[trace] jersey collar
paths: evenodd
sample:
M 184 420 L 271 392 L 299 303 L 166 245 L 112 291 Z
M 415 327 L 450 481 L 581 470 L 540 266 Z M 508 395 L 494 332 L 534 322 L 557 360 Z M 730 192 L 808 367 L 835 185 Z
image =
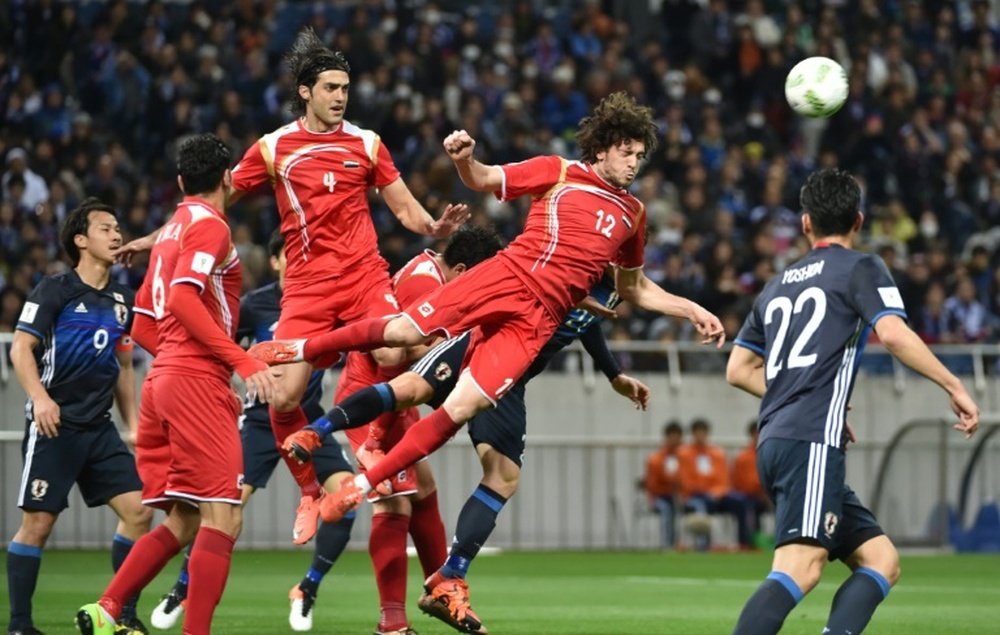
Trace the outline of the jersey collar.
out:
M 226 220 L 225 214 L 203 198 L 196 196 L 186 195 L 181 202 L 182 205 L 195 204 L 205 207 L 224 220 Z
M 300 130 L 306 133 L 306 134 L 323 136 L 332 135 L 342 131 L 346 120 L 342 119 L 342 120 L 335 129 L 324 132 L 318 132 L 310 130 L 304 125 L 305 117 L 299 117 L 296 122 Z

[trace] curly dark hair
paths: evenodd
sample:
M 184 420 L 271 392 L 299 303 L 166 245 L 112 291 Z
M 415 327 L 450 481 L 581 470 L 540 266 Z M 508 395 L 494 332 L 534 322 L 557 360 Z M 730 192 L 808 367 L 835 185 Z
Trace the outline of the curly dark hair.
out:
M 199 134 L 186 139 L 179 147 L 177 161 L 177 170 L 183 181 L 185 194 L 194 195 L 212 192 L 218 188 L 231 161 L 231 152 L 221 139 L 213 134 Z
M 283 250 L 285 245 L 285 238 L 279 227 L 273 231 L 268 242 L 268 251 L 271 257 L 278 258 Z
M 337 70 L 350 74 L 350 66 L 343 54 L 339 51 L 333 51 L 326 47 L 310 26 L 301 30 L 285 58 L 295 78 L 295 90 L 293 97 L 292 109 L 295 114 L 302 116 L 305 112 L 306 102 L 298 93 L 298 86 L 306 86 L 311 89 L 315 84 L 319 75 L 324 71 Z
M 616 92 L 605 97 L 594 109 L 591 115 L 581 119 L 576 137 L 582 160 L 590 164 L 597 160 L 597 154 L 628 140 L 638 140 L 643 142 L 647 156 L 653 152 L 657 145 L 657 130 L 650 108 L 637 104 L 633 97 L 624 92 Z
M 835 168 L 813 171 L 800 191 L 800 201 L 802 212 L 809 215 L 815 235 L 819 237 L 844 235 L 848 234 L 856 221 L 860 206 L 860 187 L 852 175 L 846 171 Z
M 80 252 L 74 241 L 76 235 L 87 235 L 90 221 L 89 216 L 91 212 L 105 212 L 109 213 L 117 218 L 116 209 L 95 197 L 88 197 L 68 214 L 61 228 L 60 240 L 63 247 L 74 267 L 78 265 L 80 260 Z
M 468 224 L 463 226 L 452 235 L 442 254 L 444 260 L 451 268 L 463 263 L 470 268 L 495 255 L 503 246 L 500 238 L 493 228 Z

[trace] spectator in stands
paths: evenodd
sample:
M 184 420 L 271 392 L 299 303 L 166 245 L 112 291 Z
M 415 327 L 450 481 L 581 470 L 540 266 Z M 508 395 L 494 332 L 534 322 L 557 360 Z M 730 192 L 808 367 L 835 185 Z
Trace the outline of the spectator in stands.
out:
M 707 550 L 710 545 L 710 531 L 706 531 L 704 520 L 708 515 L 718 513 L 731 513 L 737 521 L 739 542 L 741 546 L 750 546 L 750 532 L 746 520 L 745 507 L 738 497 L 732 497 L 725 451 L 709 442 L 710 424 L 705 418 L 697 418 L 690 424 L 691 441 L 677 450 L 680 472 L 680 497 L 685 511 L 694 514 L 691 524 L 701 527 L 696 533 L 696 549 Z
M 756 463 L 756 449 L 758 437 L 758 431 L 757 420 L 752 420 L 747 427 L 749 442 L 734 458 L 731 465 L 731 478 L 732 490 L 731 495 L 738 500 L 742 499 L 746 516 L 746 524 L 751 544 L 756 533 L 760 531 L 760 521 L 761 515 L 773 507 L 761 485 Z M 740 546 L 747 546 L 742 540 Z
M 663 440 L 660 448 L 649 455 L 646 462 L 645 477 L 642 482 L 646 492 L 649 509 L 660 515 L 661 533 L 661 548 L 670 550 L 675 544 L 674 526 L 675 522 L 675 498 L 679 491 L 679 464 L 678 451 L 682 445 L 683 431 L 681 424 L 673 420 L 664 425 L 662 432 Z
M 2 178 L 3 189 L 5 200 L 10 194 L 11 179 L 13 179 L 23 187 L 22 193 L 17 197 L 16 204 L 26 210 L 32 210 L 47 199 L 49 194 L 48 187 L 44 179 L 39 175 L 30 169 L 27 162 L 28 154 L 23 148 L 15 147 L 8 152 L 6 158 L 7 169 Z

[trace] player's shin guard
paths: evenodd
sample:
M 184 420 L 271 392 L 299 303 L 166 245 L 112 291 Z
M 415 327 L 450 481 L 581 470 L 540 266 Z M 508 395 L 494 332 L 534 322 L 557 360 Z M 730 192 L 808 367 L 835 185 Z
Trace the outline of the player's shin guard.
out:
M 369 552 L 373 566 L 380 599 L 380 619 L 378 628 L 379 632 L 390 632 L 405 628 L 408 624 L 405 606 L 408 561 L 406 552 L 407 530 L 411 519 L 403 514 L 387 513 L 377 513 L 372 516 L 372 524 L 369 543 Z
M 861 633 L 868 623 L 878 606 L 888 595 L 890 588 L 888 580 L 878 572 L 866 567 L 859 567 L 840 587 L 834 597 L 829 618 L 823 633 L 834 635 L 848 635 Z
M 507 499 L 481 483 L 467 501 L 461 510 L 457 523 L 455 537 L 450 554 L 441 570 L 441 575 L 450 578 L 464 578 L 471 563 L 487 540 L 495 527 L 497 517 Z
M 117 572 L 125 561 L 135 543 L 126 537 L 116 533 L 113 538 L 111 553 L 113 571 Z M 121 617 L 125 620 L 136 617 L 136 607 L 140 594 L 136 593 L 123 604 Z
M 7 549 L 7 570 L 8 590 L 10 602 L 10 617 L 9 630 L 27 629 L 32 626 L 32 598 L 37 582 L 43 548 L 15 542 L 10 542 Z
M 394 411 L 396 404 L 395 394 L 388 383 L 380 383 L 359 390 L 337 404 L 322 417 L 310 425 L 322 436 L 326 436 L 335 431 L 356 428 L 371 422 L 384 413 Z
M 778 633 L 786 617 L 802 598 L 803 594 L 793 579 L 785 573 L 772 571 L 745 604 L 732 635 L 772 635 Z
M 165 525 L 160 525 L 136 541 L 131 550 L 129 556 L 123 563 L 104 592 L 98 603 L 116 620 L 120 617 L 122 606 L 128 598 L 134 596 L 149 583 L 180 550 L 180 545 L 173 533 Z
M 190 587 L 183 629 L 184 635 L 201 635 L 210 633 L 212 617 L 224 590 L 230 568 L 232 551 L 236 539 L 220 530 L 208 527 L 202 527 L 196 536 L 190 559 Z
M 384 333 L 387 322 L 386 318 L 371 318 L 365 320 L 361 320 L 324 334 L 307 339 L 304 345 L 303 352 L 304 358 L 317 368 L 324 368 L 334 364 L 339 359 L 340 353 L 351 351 L 369 351 L 384 347 L 386 343 Z
M 279 448 L 288 435 L 305 427 L 308 421 L 300 405 L 296 407 L 286 412 L 279 412 L 273 407 L 269 407 L 269 412 L 272 430 Z M 308 496 L 315 499 L 320 496 L 322 489 L 318 481 L 313 464 L 309 463 L 300 463 L 293 458 L 282 452 L 282 457 L 293 477 L 300 488 L 303 496 Z
M 300 589 L 315 598 L 322 580 L 347 546 L 356 514 L 352 512 L 348 514 L 341 520 L 334 523 L 322 523 L 317 531 L 314 555 L 310 568 L 299 584 Z
M 447 540 L 446 531 L 440 513 L 437 494 L 436 490 L 419 500 L 413 500 L 409 528 L 409 532 L 418 555 L 425 578 L 427 578 L 443 564 L 447 557 Z
M 395 445 L 385 458 L 367 473 L 368 483 L 378 483 L 389 478 L 444 445 L 459 430 L 460 424 L 454 421 L 444 408 L 439 408 L 410 427 L 399 442 Z

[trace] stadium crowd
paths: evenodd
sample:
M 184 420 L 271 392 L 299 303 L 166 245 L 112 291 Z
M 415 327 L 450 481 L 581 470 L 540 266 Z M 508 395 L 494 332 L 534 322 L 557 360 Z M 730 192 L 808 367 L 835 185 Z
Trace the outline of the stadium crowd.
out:
M 324 41 L 343 51 L 353 67 L 348 119 L 379 132 L 416 197 L 437 214 L 448 201 L 474 200 L 474 223 L 492 223 L 508 240 L 519 232 L 529 201 L 502 202 L 464 190 L 440 144 L 457 127 L 478 138 L 477 157 L 488 163 L 515 161 L 539 154 L 573 155 L 575 125 L 602 96 L 623 88 L 654 109 L 662 137 L 634 188 L 650 214 L 646 274 L 670 292 L 690 297 L 721 316 L 732 338 L 765 280 L 808 249 L 799 229 L 798 192 L 806 176 L 817 167 L 839 165 L 853 172 L 864 186 L 865 247 L 879 253 L 894 272 L 914 328 L 931 343 L 996 341 L 1000 328 L 1000 26 L 995 2 L 836 0 L 667 0 L 652 2 L 510 0 L 472 5 L 456 0 L 339 0 L 332 3 L 235 1 L 78 3 L 39 0 L 14 2 L 0 22 L 0 173 L 0 332 L 12 330 L 26 294 L 43 276 L 59 270 L 58 223 L 81 198 L 94 195 L 118 208 L 125 238 L 139 237 L 160 225 L 179 197 L 174 167 L 177 142 L 192 133 L 215 132 L 239 155 L 263 133 L 290 119 L 291 75 L 280 59 L 300 25 L 311 24 Z M 783 78 L 794 63 L 811 54 L 839 60 L 850 77 L 850 98 L 829 121 L 795 117 L 784 101 Z M 265 245 L 278 220 L 270 192 L 238 202 L 229 212 L 248 290 L 270 280 Z M 621 308 L 610 339 L 687 340 L 693 335 L 682 323 Z M 395 269 L 428 244 L 402 227 L 379 199 L 371 201 L 384 255 Z M 121 281 L 137 288 L 145 271 L 142 264 L 115 272 Z

